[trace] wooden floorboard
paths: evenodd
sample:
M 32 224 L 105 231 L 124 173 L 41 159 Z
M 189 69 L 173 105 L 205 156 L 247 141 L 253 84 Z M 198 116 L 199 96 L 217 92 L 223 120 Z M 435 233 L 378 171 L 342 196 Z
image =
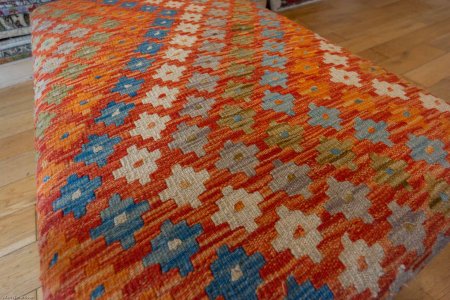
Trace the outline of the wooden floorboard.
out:
M 449 68 L 450 66 L 450 52 L 440 57 L 432 60 L 422 65 L 415 69 L 404 74 L 406 78 L 410 78 L 412 80 L 416 82 L 420 82 L 424 87 L 429 87 L 448 77 Z
M 450 101 L 450 0 L 324 0 L 317 3 L 284 12 L 286 16 L 311 29 L 337 44 L 344 46 L 359 56 L 369 59 L 397 74 L 426 88 L 439 97 Z M 42 292 L 39 286 L 39 263 L 36 238 L 35 195 L 35 166 L 33 148 L 33 95 L 32 82 L 30 80 L 0 90 L 0 298 L 7 296 L 24 296 L 28 299 L 42 299 Z M 407 284 L 396 298 L 397 300 L 426 299 L 450 299 L 450 246 L 441 253 L 435 257 L 427 267 L 413 280 Z M 21 62 L 21 70 L 30 69 L 31 60 Z M 9 75 L 3 71 L 0 78 L 4 78 Z
M 37 246 L 37 242 L 34 242 L 11 253 L 0 258 L 0 294 L 2 297 L 13 296 L 18 297 L 29 293 L 40 287 L 39 276 L 39 259 Z
M 0 139 L 0 143 L 2 146 L 0 149 L 0 160 L 2 161 L 27 152 L 32 152 L 34 148 L 34 129 L 30 129 L 25 131 Z
M 2 234 L 0 241 L 0 258 L 7 255 L 36 241 L 35 214 L 35 206 L 33 205 L 11 214 L 0 219 L 0 231 Z
M 4 186 L 0 188 L 0 218 L 7 216 L 21 210 L 35 205 L 36 184 L 34 176 L 28 176 Z

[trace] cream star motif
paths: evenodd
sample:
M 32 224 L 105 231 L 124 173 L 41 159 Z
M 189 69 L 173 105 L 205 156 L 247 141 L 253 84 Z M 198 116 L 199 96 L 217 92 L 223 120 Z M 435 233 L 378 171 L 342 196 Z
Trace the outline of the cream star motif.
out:
M 182 2 L 174 1 L 170 1 L 166 3 L 165 2 L 164 6 L 172 8 L 180 8 L 184 3 Z
M 197 39 L 195 36 L 190 36 L 186 35 L 176 34 L 172 39 L 170 42 L 170 44 L 183 46 L 190 47 L 194 44 Z
M 33 69 L 37 71 L 38 70 L 40 69 L 42 65 L 46 58 L 46 56 L 42 56 L 34 55 L 33 60 L 34 58 L 33 65 Z
M 63 33 L 73 26 L 72 24 L 59 24 L 51 30 L 53 31 L 51 32 L 56 33 Z
M 383 269 L 380 264 L 384 257 L 384 249 L 377 243 L 376 243 L 369 247 L 366 242 L 362 239 L 353 242 L 347 233 L 345 233 L 341 241 L 344 247 L 344 249 L 339 256 L 340 261 L 346 266 L 345 270 L 339 275 L 339 279 L 342 285 L 347 288 L 353 285 L 359 294 L 368 288 L 371 293 L 371 297 L 375 298 L 380 290 L 378 283 L 379 278 L 383 275 Z
M 142 99 L 142 103 L 148 104 L 149 103 L 153 105 L 155 107 L 159 106 L 163 106 L 165 108 L 170 108 L 172 105 L 173 101 L 175 101 L 179 91 L 177 88 L 169 88 L 165 86 L 163 86 L 155 85 L 150 91 L 146 93 L 146 97 Z
M 249 193 L 243 189 L 234 190 L 230 185 L 222 189 L 223 198 L 219 199 L 216 203 L 219 208 L 219 211 L 215 213 L 212 217 L 213 222 L 217 225 L 225 223 L 228 223 L 231 229 L 233 230 L 239 227 L 244 227 L 247 232 L 253 232 L 259 227 L 254 220 L 262 214 L 257 204 L 264 200 L 259 192 Z
M 330 44 L 322 40 L 321 42 L 320 40 L 320 46 L 319 46 L 321 50 L 325 51 L 334 52 L 341 52 L 342 50 L 342 48 L 336 45 Z
M 358 73 L 352 71 L 348 71 L 340 69 L 336 69 L 335 67 L 331 68 L 331 81 L 332 81 L 336 83 L 341 83 L 352 86 L 361 87 L 362 85 L 360 82 L 360 77 L 359 79 Z
M 165 52 L 165 56 L 163 56 L 167 59 L 173 60 L 177 60 L 180 62 L 184 62 L 191 52 L 192 51 L 177 48 L 171 47 Z
M 40 72 L 45 74 L 48 73 L 53 73 L 56 69 L 60 67 L 60 66 L 66 59 L 63 57 L 54 57 L 47 59 L 44 63 L 43 61 L 42 67 Z
M 71 52 L 77 47 L 79 43 L 69 42 L 67 42 L 58 47 L 58 48 L 55 52 L 55 53 L 67 55 Z
M 73 30 L 72 30 L 69 35 L 73 37 L 75 37 L 79 38 L 83 37 L 90 32 L 90 29 L 84 28 L 77 28 Z
M 183 22 L 179 24 L 175 30 L 187 33 L 191 33 L 193 34 L 197 32 L 199 27 L 199 25 L 188 23 Z
M 121 164 L 120 168 L 113 171 L 113 175 L 115 179 L 125 177 L 128 183 L 131 183 L 139 179 L 140 184 L 143 185 L 151 181 L 150 175 L 157 170 L 156 160 L 160 158 L 161 154 L 159 150 L 157 150 L 150 152 L 145 148 L 139 149 L 134 145 L 127 149 L 127 155 L 120 159 Z
M 428 109 L 436 109 L 442 112 L 450 112 L 450 104 L 443 100 L 438 98 L 431 95 L 427 95 L 420 92 L 419 97 L 423 106 Z
M 160 68 L 153 77 L 155 79 L 160 79 L 164 81 L 170 81 L 177 82 L 182 75 L 183 71 L 187 68 L 183 66 L 179 67 L 175 65 L 169 65 L 168 63 L 164 63 Z
M 55 22 L 53 21 L 47 21 L 47 20 L 42 22 L 37 26 L 36 27 L 34 31 L 42 31 L 47 29 L 54 25 Z
M 348 66 L 348 58 L 346 57 L 328 53 L 325 53 L 324 56 L 324 63 L 329 64 L 337 65 Z
M 213 5 L 217 7 L 226 8 L 230 6 L 230 3 L 226 2 L 214 2 Z M 204 0 L 203 0 L 204 2 L 206 1 Z M 271 14 L 270 16 L 272 16 Z
M 313 262 L 318 263 L 322 260 L 322 255 L 317 247 L 323 238 L 317 228 L 321 223 L 321 219 L 314 214 L 306 215 L 302 212 L 298 210 L 290 210 L 283 205 L 277 208 L 277 213 L 280 218 L 275 225 L 277 236 L 275 240 L 273 240 L 272 244 L 275 250 L 279 252 L 289 249 L 295 258 L 299 258 L 303 256 L 309 256 Z M 297 231 L 300 229 L 301 234 L 297 235 Z
M 201 16 L 200 14 L 190 13 L 186 13 L 181 16 L 182 21 L 183 20 L 188 21 L 198 22 L 199 20 L 200 22 Z
M 42 20 L 40 18 L 34 17 L 33 20 L 30 25 L 32 30 L 35 30 Z
M 145 113 L 140 114 L 140 119 L 134 122 L 136 127 L 130 131 L 131 136 L 136 136 L 140 135 L 143 139 L 147 139 L 151 137 L 155 140 L 161 139 L 161 133 L 166 127 L 166 123 L 171 120 L 169 116 L 165 116 L 161 117 L 157 114 L 150 114 L 150 116 L 147 112 L 143 112 Z
M 59 40 L 59 38 L 50 37 L 50 38 L 44 40 L 41 44 L 39 48 L 39 51 L 46 51 L 53 47 Z
M 187 11 L 200 12 L 204 10 L 204 7 L 199 5 L 193 4 L 191 4 L 186 7 L 186 9 Z
M 40 80 L 36 80 L 34 91 L 35 95 L 35 97 L 33 97 L 37 100 L 41 98 L 45 89 L 46 89 L 48 84 L 51 81 L 48 79 L 42 79 Z
M 160 193 L 161 200 L 166 201 L 173 199 L 178 206 L 189 205 L 194 208 L 198 208 L 202 203 L 198 198 L 206 189 L 204 184 L 210 177 L 206 170 L 202 170 L 196 173 L 192 167 L 183 168 L 178 164 L 172 168 L 172 174 L 166 181 L 167 189 Z
M 208 12 L 209 15 L 212 15 L 217 17 L 220 16 L 225 16 L 227 15 L 227 11 L 219 9 L 210 9 Z
M 32 49 L 33 53 L 36 53 L 37 49 L 37 47 L 40 43 L 42 39 L 42 36 L 34 36 L 36 37 L 32 37 Z
M 381 96 L 388 96 L 394 98 L 399 98 L 405 100 L 409 100 L 404 89 L 401 85 L 377 80 L 379 79 L 374 79 L 372 82 L 375 89 L 375 93 Z

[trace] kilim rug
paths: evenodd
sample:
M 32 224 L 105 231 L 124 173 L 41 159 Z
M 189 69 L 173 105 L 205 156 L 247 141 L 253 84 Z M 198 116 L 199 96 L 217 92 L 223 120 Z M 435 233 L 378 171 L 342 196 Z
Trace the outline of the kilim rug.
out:
M 39 242 L 43 291 L 46 299 L 258 299 L 314 299 L 385 298 L 393 295 L 449 242 L 450 216 L 450 105 L 407 83 L 300 26 L 254 3 L 243 0 L 222 0 L 72 1 L 60 0 L 36 9 L 32 18 L 33 48 L 35 63 L 36 127 Z

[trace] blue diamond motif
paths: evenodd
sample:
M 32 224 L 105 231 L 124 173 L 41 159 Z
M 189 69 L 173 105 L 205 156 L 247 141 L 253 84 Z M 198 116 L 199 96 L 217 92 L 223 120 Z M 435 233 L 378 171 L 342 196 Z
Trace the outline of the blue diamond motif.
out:
M 234 251 L 230 252 L 227 246 L 222 246 L 217 250 L 218 259 L 211 264 L 211 270 L 214 276 L 214 280 L 206 287 L 206 291 L 210 299 L 215 299 L 220 296 L 223 296 L 226 300 L 237 299 L 257 299 L 256 291 L 258 287 L 262 282 L 259 272 L 264 265 L 265 261 L 261 253 L 256 253 L 250 256 L 247 255 L 242 247 L 238 248 Z
M 153 29 L 148 30 L 146 34 L 145 33 L 145 37 L 147 37 L 161 40 L 165 38 L 167 35 L 169 31 L 167 30 L 157 29 L 151 28 Z
M 139 45 L 136 51 L 134 51 L 139 53 L 146 54 L 155 54 L 160 50 L 163 45 L 164 44 L 153 43 L 155 42 L 150 42 L 146 41 Z
M 284 43 L 280 42 L 280 43 L 272 41 L 264 41 L 263 45 L 263 49 L 270 52 L 278 52 L 283 53 L 284 49 Z
M 389 146 L 393 146 L 393 143 L 389 139 L 389 134 L 387 130 L 386 131 L 387 126 L 386 122 L 382 121 L 380 122 L 376 122 L 370 119 L 364 120 L 360 118 L 355 118 L 355 130 L 357 131 L 355 135 L 359 140 L 367 139 L 375 143 L 381 142 Z
M 268 110 L 273 110 L 277 112 L 281 112 L 285 113 L 289 115 L 295 115 L 295 112 L 293 111 L 294 103 L 294 97 L 290 94 L 283 95 L 279 93 L 273 92 L 267 90 L 264 92 L 265 96 L 263 98 L 263 109 Z
M 286 88 L 287 88 L 287 79 L 288 77 L 286 73 L 282 73 L 269 71 L 266 70 L 260 82 L 261 85 L 269 85 L 273 87 L 280 86 Z
M 157 6 L 145 5 L 141 7 L 141 11 L 149 12 L 153 12 L 157 10 L 158 7 Z
M 101 136 L 95 135 L 89 135 L 89 142 L 82 146 L 82 152 L 74 158 L 75 162 L 83 162 L 87 165 L 97 163 L 98 166 L 101 167 L 106 165 L 108 157 L 115 152 L 114 151 L 113 147 L 121 141 L 120 137 L 109 138 L 107 134 Z
M 262 19 L 261 19 L 260 23 L 265 26 L 272 27 L 278 27 L 280 26 L 280 22 L 278 20 L 268 19 L 264 19 L 266 18 Z
M 283 57 L 276 55 L 272 55 L 264 54 L 263 57 L 263 61 L 262 66 L 267 66 L 275 68 L 279 68 L 284 69 L 287 61 L 287 59 Z
M 104 236 L 107 246 L 119 240 L 122 246 L 126 250 L 135 245 L 134 233 L 144 226 L 142 215 L 149 210 L 149 205 L 147 201 L 135 203 L 132 198 L 128 198 L 122 201 L 120 196 L 118 194 L 114 194 L 109 202 L 109 207 L 102 211 L 101 214 L 102 224 L 90 231 L 92 239 L 95 239 Z
M 83 176 L 79 178 L 77 174 L 73 174 L 68 177 L 66 185 L 61 188 L 61 196 L 55 200 L 52 204 L 54 211 L 62 210 L 65 216 L 71 212 L 73 212 L 75 218 L 80 219 L 86 212 L 86 207 L 88 203 L 92 202 L 95 198 L 95 191 L 101 184 L 101 177 L 95 177 L 94 179 L 90 180 L 88 176 Z
M 53 267 L 57 262 L 58 260 L 58 254 L 59 253 L 55 252 L 49 264 L 49 268 Z
M 298 284 L 293 276 L 289 276 L 287 282 L 287 292 L 288 290 L 287 296 L 284 300 L 307 300 L 311 299 L 324 300 L 330 300 L 334 299 L 334 295 L 326 284 L 320 288 L 316 289 L 309 280 L 305 282 L 301 285 Z
M 121 7 L 128 8 L 132 8 L 136 6 L 138 4 L 135 2 L 125 2 L 121 4 Z
M 445 145 L 442 141 L 438 140 L 432 140 L 425 136 L 417 136 L 413 134 L 408 135 L 409 140 L 406 145 L 410 148 L 411 152 L 411 157 L 416 161 L 423 160 L 430 164 L 438 163 L 445 168 L 449 168 L 450 165 L 446 158 L 448 154 L 444 149 Z
M 156 26 L 167 27 L 167 28 L 171 27 L 174 21 L 174 20 L 162 18 L 156 18 L 153 23 L 152 26 Z
M 178 13 L 177 12 L 176 10 L 175 10 L 166 9 L 162 10 L 160 14 L 164 16 L 174 16 Z
M 115 102 L 113 101 L 108 103 L 107 107 L 101 111 L 101 116 L 95 119 L 96 124 L 101 122 L 106 123 L 104 124 L 108 126 L 114 123 L 117 127 L 124 123 L 124 119 L 129 115 L 130 110 L 134 108 L 134 104 L 128 104 L 121 102 Z
M 149 5 L 145 5 L 141 7 L 141 10 L 144 11 L 149 12 L 153 12 L 159 8 L 157 6 Z
M 281 39 L 284 37 L 284 32 L 279 30 L 269 29 L 265 28 L 262 33 L 262 37 L 263 36 L 268 38 Z
M 90 298 L 91 300 L 95 300 L 99 298 L 104 295 L 105 289 L 103 284 L 102 284 L 98 286 L 91 292 L 91 296 Z
M 324 128 L 328 128 L 331 127 L 337 130 L 342 129 L 340 124 L 341 120 L 339 117 L 340 111 L 335 108 L 328 108 L 324 106 L 317 106 L 312 103 L 308 105 L 310 110 L 308 114 L 311 119 L 307 122 L 313 126 L 320 126 Z
M 120 78 L 119 77 L 119 82 L 117 84 L 112 90 L 112 92 L 117 92 L 121 94 L 122 95 L 128 95 L 132 97 L 134 97 L 137 95 L 137 91 L 141 88 L 142 84 L 144 81 L 143 79 L 139 79 L 139 80 L 132 78 L 124 76 Z
M 152 64 L 155 60 L 156 59 L 137 58 L 132 58 L 128 63 L 126 67 L 126 69 L 133 71 L 135 71 L 146 72 L 147 70 Z
M 172 269 L 178 268 L 181 276 L 185 277 L 190 272 L 194 270 L 190 257 L 199 251 L 199 245 L 196 239 L 203 231 L 201 224 L 196 224 L 191 227 L 187 225 L 186 221 L 182 221 L 175 225 L 169 220 L 166 220 L 161 227 L 161 233 L 151 241 L 152 247 L 152 252 L 147 255 L 143 260 L 144 266 L 147 266 L 155 264 L 160 264 L 163 272 L 167 272 Z

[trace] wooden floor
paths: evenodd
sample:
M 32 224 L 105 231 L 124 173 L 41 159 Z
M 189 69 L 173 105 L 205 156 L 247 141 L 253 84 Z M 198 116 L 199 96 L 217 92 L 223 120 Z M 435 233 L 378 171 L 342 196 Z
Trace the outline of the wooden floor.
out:
M 369 58 L 388 69 L 430 90 L 436 95 L 449 100 L 450 90 L 450 0 L 332 0 L 324 2 L 303 7 L 283 13 L 287 16 L 308 27 L 334 42 L 348 48 L 360 56 Z M 35 187 L 34 179 L 35 167 L 33 145 L 33 98 L 32 83 L 28 81 L 22 84 L 0 90 L 0 298 L 24 296 L 28 299 L 39 298 L 41 294 L 39 288 L 40 284 L 38 279 L 39 263 L 36 238 Z M 450 247 L 448 247 L 438 256 L 411 282 L 402 290 L 396 299 L 450 299 Z

